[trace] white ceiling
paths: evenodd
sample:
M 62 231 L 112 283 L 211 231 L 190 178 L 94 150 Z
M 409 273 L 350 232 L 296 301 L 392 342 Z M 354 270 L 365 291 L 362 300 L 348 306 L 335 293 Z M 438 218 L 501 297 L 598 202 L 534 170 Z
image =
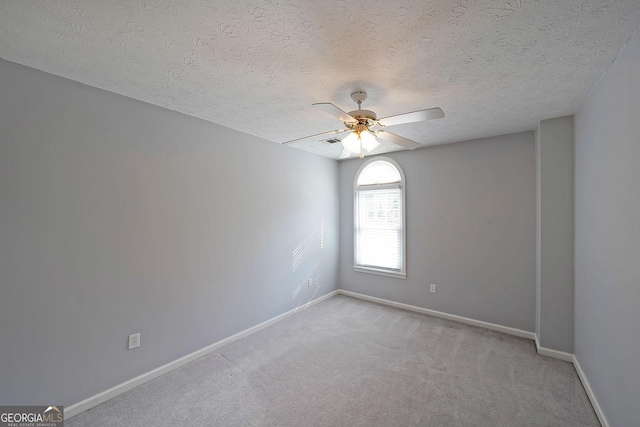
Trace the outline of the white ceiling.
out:
M 640 0 L 399 0 L 217 0 L 98 1 L 80 0 L 29 1 L 9 0 L 0 2 L 0 57 L 54 74 L 194 116 L 277 142 L 281 142 L 342 127 L 342 123 L 310 106 L 315 102 L 331 102 L 348 111 L 356 108 L 348 95 L 355 90 L 366 90 L 370 96 L 362 107 L 376 111 L 379 117 L 438 106 L 446 112 L 443 119 L 394 127 L 392 131 L 426 145 L 432 145 L 534 129 L 540 120 L 574 113 L 640 22 Z M 316 142 L 299 147 L 336 159 L 341 148 Z M 393 151 L 395 146 L 383 144 L 377 152 Z

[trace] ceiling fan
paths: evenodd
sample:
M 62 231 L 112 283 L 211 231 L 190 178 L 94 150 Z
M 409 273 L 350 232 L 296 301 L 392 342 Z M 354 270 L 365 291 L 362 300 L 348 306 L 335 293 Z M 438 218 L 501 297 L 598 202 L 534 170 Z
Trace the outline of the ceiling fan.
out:
M 375 112 L 368 110 L 361 109 L 361 104 L 367 99 L 367 92 L 358 91 L 351 94 L 353 101 L 357 103 L 358 109 L 347 113 L 331 103 L 315 103 L 313 106 L 344 122 L 345 128 L 313 135 L 285 142 L 284 145 L 310 140 L 318 140 L 323 137 L 337 134 L 341 134 L 335 139 L 342 142 L 343 149 L 339 157 L 340 159 L 347 158 L 354 154 L 358 154 L 361 159 L 365 153 L 369 153 L 379 145 L 377 138 L 385 140 L 410 150 L 420 147 L 419 143 L 382 129 L 384 127 L 433 119 L 444 118 L 444 112 L 439 108 L 426 109 L 378 119 Z

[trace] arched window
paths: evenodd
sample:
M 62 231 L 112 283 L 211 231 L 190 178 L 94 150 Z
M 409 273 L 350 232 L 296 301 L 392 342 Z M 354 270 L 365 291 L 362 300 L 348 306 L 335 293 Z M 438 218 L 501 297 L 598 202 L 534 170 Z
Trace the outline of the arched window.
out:
M 365 162 L 360 168 L 356 176 L 354 184 L 354 249 L 355 255 L 354 269 L 357 271 L 381 274 L 395 277 L 406 278 L 405 242 L 405 179 L 401 168 L 394 160 L 384 157 L 376 157 Z

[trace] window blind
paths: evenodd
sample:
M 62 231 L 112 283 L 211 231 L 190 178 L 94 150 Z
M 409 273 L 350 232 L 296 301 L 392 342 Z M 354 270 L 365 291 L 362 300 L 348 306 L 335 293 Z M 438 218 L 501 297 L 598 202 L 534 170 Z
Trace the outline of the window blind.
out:
M 357 191 L 357 212 L 355 232 L 356 246 L 356 265 L 367 266 L 398 271 L 402 270 L 402 190 L 398 189 L 370 190 Z

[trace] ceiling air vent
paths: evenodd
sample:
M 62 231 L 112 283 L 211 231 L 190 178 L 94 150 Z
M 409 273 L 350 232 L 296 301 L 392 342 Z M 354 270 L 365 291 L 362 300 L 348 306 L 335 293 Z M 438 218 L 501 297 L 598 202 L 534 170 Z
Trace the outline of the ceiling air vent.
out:
M 332 138 L 324 141 L 325 143 L 329 144 L 333 144 L 341 142 L 341 140 L 336 138 Z

